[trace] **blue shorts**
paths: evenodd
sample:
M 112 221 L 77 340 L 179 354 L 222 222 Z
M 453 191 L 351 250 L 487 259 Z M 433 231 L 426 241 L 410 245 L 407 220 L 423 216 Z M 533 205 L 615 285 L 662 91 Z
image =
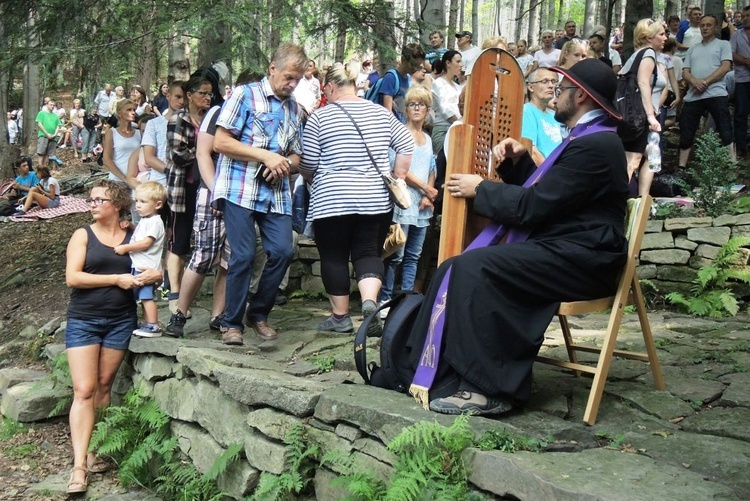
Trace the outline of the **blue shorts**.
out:
M 150 284 L 144 286 L 133 289 L 134 295 L 136 301 L 141 300 L 154 300 L 154 292 L 155 284 Z M 131 269 L 131 274 L 135 276 L 139 275 L 141 272 L 135 269 Z
M 55 208 L 59 207 L 60 203 L 60 198 L 58 197 L 54 198 L 56 199 L 52 199 L 48 200 L 48 203 L 47 208 Z
M 138 327 L 136 311 L 118 317 L 89 319 L 69 318 L 67 320 L 65 336 L 66 348 L 72 348 L 88 346 L 97 344 L 110 349 L 127 350 L 132 333 Z

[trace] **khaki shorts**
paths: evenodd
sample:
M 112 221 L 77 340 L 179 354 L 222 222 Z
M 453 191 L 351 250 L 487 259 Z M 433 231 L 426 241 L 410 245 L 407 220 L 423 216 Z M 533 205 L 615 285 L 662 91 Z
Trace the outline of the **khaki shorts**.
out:
M 37 142 L 37 154 L 39 155 L 54 156 L 56 151 L 56 142 L 54 139 L 50 139 L 46 137 L 38 137 Z

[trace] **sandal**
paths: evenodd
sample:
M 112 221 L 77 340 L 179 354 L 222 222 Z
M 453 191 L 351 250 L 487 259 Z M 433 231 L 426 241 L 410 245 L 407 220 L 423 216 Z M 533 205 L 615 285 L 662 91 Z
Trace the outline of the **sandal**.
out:
M 109 470 L 110 468 L 109 464 L 103 459 L 98 456 L 94 456 L 94 460 L 88 467 L 88 473 L 103 473 Z
M 82 467 L 74 467 L 71 472 L 70 479 L 67 485 L 66 489 L 66 493 L 68 494 L 85 493 L 88 488 L 88 472 L 86 468 Z M 74 475 L 77 470 L 84 471 L 84 478 L 83 482 L 73 480 Z M 72 487 L 77 486 L 79 487 Z

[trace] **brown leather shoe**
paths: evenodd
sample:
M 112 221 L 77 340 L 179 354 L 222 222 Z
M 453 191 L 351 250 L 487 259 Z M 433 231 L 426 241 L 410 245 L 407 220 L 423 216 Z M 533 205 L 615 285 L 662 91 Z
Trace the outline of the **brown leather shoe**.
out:
M 244 341 L 242 336 L 242 332 L 238 329 L 234 328 L 222 329 L 222 343 L 226 345 L 243 345 Z
M 258 336 L 267 341 L 274 340 L 278 337 L 278 333 L 274 329 L 270 327 L 266 321 L 258 321 L 256 322 L 249 322 L 248 325 L 250 327 L 255 331 Z

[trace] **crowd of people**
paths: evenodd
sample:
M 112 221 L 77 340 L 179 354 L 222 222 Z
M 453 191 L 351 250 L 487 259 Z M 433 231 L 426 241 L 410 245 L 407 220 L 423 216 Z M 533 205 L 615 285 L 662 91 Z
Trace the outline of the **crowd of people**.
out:
M 647 194 L 653 174 L 644 164 L 645 138 L 680 119 L 680 169 L 685 167 L 701 115 L 709 112 L 724 144 L 745 155 L 750 85 L 750 42 L 743 25 L 720 21 L 689 6 L 685 30 L 671 21 L 641 20 L 634 29 L 635 52 L 623 65 L 621 29 L 608 40 L 604 26 L 582 36 L 570 20 L 561 31 L 543 30 L 539 48 L 493 36 L 477 46 L 471 31 L 456 32 L 457 51 L 446 47 L 443 32 L 431 32 L 427 50 L 415 42 L 404 45 L 398 66 L 379 75 L 376 61 L 337 63 L 320 70 L 300 46 L 286 42 L 276 49 L 265 75 L 244 73 L 220 94 L 221 76 L 212 68 L 200 68 L 188 80 L 161 85 L 151 101 L 142 87 L 105 86 L 87 108 L 79 99 L 65 117 L 69 134 L 52 99 L 38 112 L 38 181 L 17 188 L 27 194 L 22 211 L 34 203 L 49 207 L 59 196 L 59 186 L 45 169 L 58 144 L 67 141 L 84 160 L 91 157 L 94 145 L 102 142 L 102 165 L 110 176 L 93 187 L 88 201 L 95 223 L 74 233 L 68 246 L 67 283 L 72 289 L 66 337 L 75 395 L 70 415 L 75 461 L 67 491 L 85 492 L 89 473 L 107 466 L 87 449 L 97 410 L 108 404 L 112 381 L 132 335 L 183 337 L 192 303 L 207 273 L 216 269 L 210 325 L 227 345 L 244 345 L 246 325 L 264 342 L 280 336 L 267 320 L 283 288 L 299 231 L 314 241 L 320 254 L 322 280 L 332 308 L 317 329 L 346 335 L 354 330 L 350 302 L 352 266 L 365 318 L 371 315 L 399 289 L 421 291 L 426 298 L 414 330 L 415 391 L 434 412 L 497 414 L 529 399 L 531 365 L 559 301 L 602 296 L 612 291 L 627 251 L 623 225 L 628 191 Z M 494 146 L 494 163 L 505 183 L 489 183 L 474 175 L 445 176 L 449 129 L 462 122 L 466 84 L 484 47 L 504 48 L 516 57 L 527 84 L 522 136 L 532 141 L 530 150 L 509 138 Z M 474 211 L 508 227 L 508 244 L 477 249 L 442 264 L 426 288 L 425 278 L 436 249 L 434 236 L 442 195 L 474 199 Z M 649 127 L 624 144 L 616 134 L 615 122 L 622 118 L 614 105 L 617 77 L 635 71 Z M 412 206 L 394 209 L 383 175 L 405 180 Z M 160 284 L 169 289 L 170 319 L 163 332 L 156 316 L 154 288 Z M 404 246 L 384 260 L 383 243 L 394 224 L 406 235 Z M 734 125 L 729 114 L 729 87 L 735 95 Z M 31 160 L 25 158 L 18 174 L 31 175 Z M 382 320 L 374 317 L 369 335 L 378 335 Z M 136 301 L 142 302 L 144 323 L 137 324 Z M 292 214 L 300 211 L 305 221 L 293 228 Z M 550 275 L 559 279 L 560 286 L 541 285 Z M 750 31 L 749 6 L 741 14 Z M 720 40 L 725 27 L 732 40 Z

